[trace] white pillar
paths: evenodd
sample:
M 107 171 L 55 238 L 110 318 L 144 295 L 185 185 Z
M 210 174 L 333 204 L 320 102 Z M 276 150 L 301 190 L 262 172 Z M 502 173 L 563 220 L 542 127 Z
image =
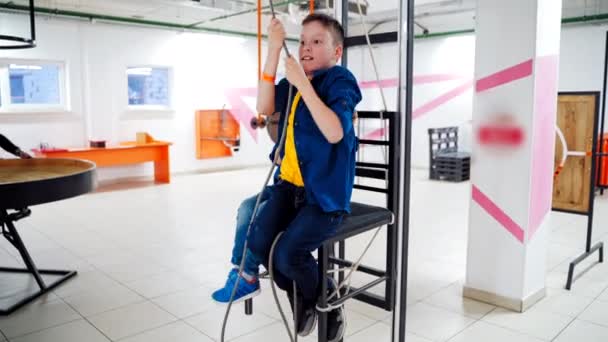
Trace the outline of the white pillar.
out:
M 479 0 L 477 9 L 476 42 L 476 89 L 474 97 L 473 125 L 476 136 L 474 143 L 471 176 L 472 190 L 469 225 L 467 271 L 464 296 L 519 311 L 524 311 L 545 295 L 547 221 L 552 199 L 552 182 L 555 136 L 554 129 L 556 117 L 561 16 L 561 0 Z

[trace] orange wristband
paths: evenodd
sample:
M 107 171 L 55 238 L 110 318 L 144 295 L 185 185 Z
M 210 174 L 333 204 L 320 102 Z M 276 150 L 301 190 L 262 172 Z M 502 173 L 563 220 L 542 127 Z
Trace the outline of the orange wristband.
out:
M 262 75 L 261 80 L 274 84 L 275 82 L 275 76 L 272 76 L 265 73 L 262 73 Z

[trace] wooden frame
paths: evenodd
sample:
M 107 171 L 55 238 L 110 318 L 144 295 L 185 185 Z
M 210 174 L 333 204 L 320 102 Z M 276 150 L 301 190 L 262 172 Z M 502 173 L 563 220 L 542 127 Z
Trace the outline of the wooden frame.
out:
M 593 175 L 594 161 L 591 155 L 595 152 L 594 143 L 596 145 L 600 92 L 561 92 L 558 97 L 557 124 L 563 132 L 569 151 L 576 151 L 585 152 L 587 156 L 568 156 L 562 170 L 554 180 L 553 193 L 553 209 L 586 214 L 590 211 L 593 188 L 588 184 L 595 184 Z M 555 163 L 556 169 L 562 157 L 562 149 L 561 142 L 556 136 L 555 157 Z

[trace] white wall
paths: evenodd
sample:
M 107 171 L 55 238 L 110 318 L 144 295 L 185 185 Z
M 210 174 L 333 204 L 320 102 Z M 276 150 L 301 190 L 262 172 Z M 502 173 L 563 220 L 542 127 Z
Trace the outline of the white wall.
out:
M 34 49 L 18 50 L 0 50 L 0 57 L 53 60 L 65 62 L 69 71 L 68 80 L 70 91 L 69 105 L 72 109 L 70 113 L 0 114 L 0 131 L 6 135 L 23 149 L 29 149 L 36 146 L 41 142 L 50 142 L 57 146 L 77 146 L 85 140 L 84 129 L 85 123 L 83 113 L 83 86 L 80 69 L 83 70 L 81 51 L 78 45 L 81 33 L 79 26 L 62 24 L 58 22 L 48 25 L 45 21 L 39 20 L 38 25 L 42 28 L 37 31 L 39 47 Z M 23 16 L 9 16 L 0 14 L 0 20 L 6 26 L 10 27 L 12 22 L 14 27 L 19 27 L 18 22 L 23 20 Z
M 254 140 L 245 127 L 241 126 L 241 149 L 234 157 L 202 160 L 195 159 L 195 141 L 194 112 L 198 109 L 217 109 L 231 106 L 224 94 L 225 89 L 255 87 L 257 83 L 257 53 L 255 40 L 247 38 L 178 32 L 165 30 L 73 21 L 37 19 L 38 46 L 34 49 L 0 52 L 0 58 L 16 58 L 63 61 L 67 63 L 71 111 L 67 113 L 0 114 L 0 130 L 25 150 L 38 146 L 41 141 L 59 147 L 72 147 L 85 146 L 90 138 L 105 139 L 112 143 L 135 139 L 135 132 L 146 131 L 159 140 L 172 141 L 171 162 L 172 172 L 227 168 L 266 164 L 271 143 L 264 131 L 258 131 L 258 143 Z M 173 76 L 172 99 L 174 110 L 170 112 L 135 112 L 127 110 L 127 97 L 126 66 L 154 65 L 171 67 Z M 152 164 L 127 167 L 105 168 L 100 170 L 100 179 L 151 175 Z M 4 15 L 1 20 L 18 22 L 24 18 L 16 15 Z M 253 106 L 254 100 L 248 97 L 247 102 Z
M 574 27 L 566 28 L 562 30 L 561 38 L 559 88 L 560 91 L 603 91 L 604 56 L 605 52 L 606 33 L 608 30 L 608 25 L 594 26 Z
M 464 124 L 471 118 L 472 104 L 472 93 L 471 88 L 442 105 L 433 105 L 433 101 L 462 86 L 471 82 L 474 65 L 474 35 L 456 36 L 439 39 L 418 40 L 415 44 L 414 55 L 414 81 L 413 106 L 414 112 L 418 116 L 414 119 L 412 142 L 412 165 L 417 166 L 428 165 L 428 136 L 427 129 L 433 127 L 441 127 Z M 381 80 L 397 78 L 398 69 L 397 44 L 382 44 L 373 49 Z M 360 81 L 374 81 L 376 77 L 367 47 L 358 47 L 349 50 L 348 59 L 348 66 L 355 74 Z M 363 102 L 358 108 L 368 110 L 380 110 L 384 108 L 378 88 L 363 90 Z M 396 88 L 384 88 L 388 110 L 396 110 Z M 372 122 L 368 123 L 361 121 L 366 126 L 364 131 L 370 131 L 376 128 Z M 419 112 L 428 106 L 432 107 L 430 111 Z M 448 77 L 448 80 L 442 81 L 442 77 Z M 435 82 L 428 78 L 438 78 Z M 466 143 L 466 139 L 461 142 Z
M 414 77 L 450 75 L 462 77 L 451 81 L 432 83 L 414 84 L 413 103 L 414 112 L 429 103 L 453 91 L 459 95 L 427 112 L 415 118 L 412 129 L 412 165 L 416 167 L 428 167 L 429 150 L 427 129 L 433 127 L 458 126 L 460 130 L 460 145 L 465 150 L 470 150 L 472 140 L 470 122 L 472 115 L 472 86 L 466 91 L 455 91 L 473 78 L 474 68 L 475 34 L 416 40 L 414 52 Z M 605 40 L 608 25 L 594 26 L 564 27 L 562 31 L 559 91 L 602 91 Z M 396 45 L 386 45 L 374 48 L 375 55 L 382 79 L 397 77 Z M 356 74 L 360 80 L 371 80 L 375 78 L 367 49 L 363 50 L 358 48 L 349 55 L 349 66 Z M 383 108 L 377 89 L 371 89 L 364 92 L 363 108 L 379 110 Z M 389 109 L 394 109 L 396 103 L 394 89 L 388 89 L 387 95 Z
M 224 89 L 256 87 L 257 52 L 255 39 L 205 34 L 183 33 L 166 30 L 52 19 L 37 19 L 38 47 L 30 50 L 0 51 L 0 57 L 62 60 L 68 63 L 71 113 L 56 114 L 0 114 L 0 130 L 24 148 L 33 148 L 43 141 L 58 146 L 84 146 L 89 138 L 100 138 L 115 142 L 134 139 L 136 131 L 147 131 L 158 139 L 172 141 L 171 158 L 173 172 L 226 168 L 265 164 L 271 144 L 265 133 L 258 130 L 259 143 L 255 141 L 241 125 L 241 150 L 233 158 L 195 160 L 194 111 L 198 109 L 217 109 L 228 103 Z M 474 34 L 441 38 L 417 40 L 415 46 L 415 77 L 450 76 L 452 80 L 429 83 L 417 83 L 414 87 L 414 111 L 464 86 L 473 79 L 475 41 Z M 604 47 L 606 26 L 565 27 L 562 34 L 560 90 L 602 90 Z M 134 113 L 126 110 L 127 97 L 125 67 L 136 64 L 170 66 L 173 71 L 173 97 L 174 111 L 170 113 Z M 461 128 L 461 145 L 467 150 L 471 141 L 469 124 L 472 108 L 472 87 L 417 117 L 413 123 L 412 164 L 419 167 L 428 167 L 428 127 L 457 126 Z M 396 45 L 386 44 L 374 48 L 381 80 L 397 77 Z M 367 48 L 349 49 L 349 66 L 361 82 L 375 79 Z M 151 175 L 151 165 L 138 165 L 133 167 L 107 168 L 100 170 L 101 179 Z M 378 89 L 363 90 L 364 100 L 359 109 L 383 109 Z M 389 111 L 396 108 L 396 89 L 385 89 Z M 4 24 L 24 19 L 16 15 L 1 15 Z M 379 128 L 367 123 L 361 134 Z M 252 107 L 254 100 L 250 98 L 247 103 Z

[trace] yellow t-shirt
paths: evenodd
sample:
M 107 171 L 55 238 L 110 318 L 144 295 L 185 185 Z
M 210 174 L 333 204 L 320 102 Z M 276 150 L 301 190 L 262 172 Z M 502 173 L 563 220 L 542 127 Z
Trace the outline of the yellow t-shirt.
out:
M 297 92 L 294 99 L 288 119 L 287 134 L 285 144 L 285 151 L 283 160 L 281 161 L 280 178 L 297 186 L 303 187 L 304 183 L 299 166 L 299 163 L 295 146 L 294 131 L 294 119 L 297 106 L 301 98 L 301 93 Z

